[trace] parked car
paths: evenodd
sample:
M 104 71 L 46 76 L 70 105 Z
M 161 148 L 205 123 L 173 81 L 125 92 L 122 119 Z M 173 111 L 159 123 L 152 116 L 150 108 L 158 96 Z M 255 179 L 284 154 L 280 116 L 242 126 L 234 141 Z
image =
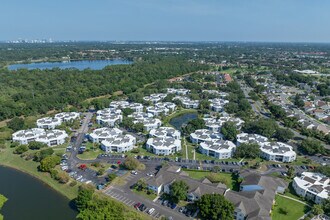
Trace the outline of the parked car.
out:
M 139 210 L 143 212 L 144 211 L 148 208 L 143 204 L 139 207 Z
M 134 206 L 135 209 L 138 209 L 141 205 L 140 201 L 138 204 L 137 202 Z
M 152 208 L 148 210 L 148 214 L 151 215 L 155 210 L 156 209 Z
M 167 205 L 169 201 L 168 200 L 164 200 L 162 204 L 162 205 L 167 206 Z
M 174 203 L 172 204 L 171 205 L 171 209 L 175 209 L 177 206 L 178 205 Z
M 133 170 L 132 169 L 131 174 L 137 175 L 138 174 L 137 171 Z

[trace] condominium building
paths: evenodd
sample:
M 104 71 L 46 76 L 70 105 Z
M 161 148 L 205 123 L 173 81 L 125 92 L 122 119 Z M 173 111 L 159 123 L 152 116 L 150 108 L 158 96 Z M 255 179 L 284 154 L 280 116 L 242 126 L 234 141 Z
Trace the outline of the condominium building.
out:
M 224 99 L 216 98 L 214 99 L 209 99 L 210 105 L 211 110 L 217 112 L 221 112 L 223 111 L 226 104 L 230 102 L 229 101 Z
M 180 100 L 182 104 L 182 105 L 184 108 L 188 108 L 197 109 L 199 106 L 199 100 L 192 100 L 189 98 L 187 97 L 177 96 L 172 99 L 174 100 Z
M 295 177 L 292 183 L 292 185 L 296 193 L 301 196 L 309 200 L 311 200 L 317 204 L 320 204 L 325 200 L 329 198 L 330 188 L 330 178 L 324 175 L 319 173 L 308 172 L 304 172 L 299 176 Z
M 22 130 L 15 132 L 12 136 L 13 141 L 22 144 L 27 144 L 30 142 L 35 141 L 44 143 L 48 145 L 49 146 L 53 146 L 57 145 L 64 144 L 66 139 L 68 136 L 66 132 L 62 130 L 56 130 L 58 129 L 50 130 L 46 130 L 39 128 L 34 128 L 26 130 Z
M 127 152 L 131 150 L 136 147 L 136 138 L 133 136 L 129 134 L 124 135 L 122 134 L 118 134 L 120 135 L 113 136 L 102 141 L 101 142 L 101 147 L 104 151 L 108 153 L 115 152 L 122 153 Z
M 105 126 L 114 127 L 116 123 L 117 124 L 121 122 L 123 118 L 122 113 L 120 109 L 113 109 L 108 108 L 101 110 L 97 111 L 96 118 L 97 123 Z
M 242 133 L 238 134 L 236 139 L 237 141 L 237 146 L 238 146 L 243 143 L 255 143 L 259 145 L 259 146 L 263 146 L 265 142 L 268 142 L 268 138 L 261 135 L 255 134 Z
M 229 141 L 222 140 L 218 139 L 213 139 L 213 140 L 202 142 L 200 143 L 199 148 L 200 152 L 203 154 L 219 159 L 227 159 L 232 157 L 236 148 L 236 146 L 233 142 Z
M 117 128 L 112 128 L 104 127 L 102 128 L 96 129 L 91 133 L 88 136 L 90 140 L 94 143 L 100 143 L 104 140 L 108 138 L 110 138 L 114 136 L 117 136 L 123 133 L 123 131 Z
M 167 93 L 179 95 L 186 95 L 190 93 L 190 90 L 186 89 L 179 89 L 171 88 L 167 88 Z
M 219 133 L 213 132 L 209 130 L 205 129 L 199 129 L 192 133 L 190 135 L 190 139 L 192 143 L 196 143 L 197 144 L 206 141 L 212 141 L 214 139 L 222 139 L 223 137 L 223 135 Z
M 57 118 L 65 122 L 68 121 L 70 121 L 78 119 L 80 117 L 80 113 L 76 112 L 61 112 L 63 113 L 59 113 L 55 115 L 55 118 Z
M 155 154 L 160 155 L 170 155 L 179 151 L 181 151 L 181 140 L 176 139 L 171 137 L 160 138 L 154 137 L 156 138 L 150 138 L 148 139 L 146 144 L 146 148 Z
M 295 160 L 296 158 L 296 154 L 292 147 L 292 146 L 289 145 L 281 142 L 267 142 L 263 144 L 260 149 L 261 151 L 261 157 L 267 160 L 273 161 L 286 162 L 291 162 Z
M 156 94 L 152 94 L 149 96 L 147 96 L 143 97 L 143 100 L 148 101 L 152 103 L 156 103 L 161 101 L 168 95 L 164 93 L 158 93 Z
M 46 117 L 44 118 L 38 119 L 37 122 L 37 126 L 38 128 L 49 129 L 54 129 L 58 126 L 62 124 L 62 120 L 59 118 Z
M 172 137 L 172 138 L 180 140 L 181 136 L 181 132 L 171 127 L 158 127 L 160 128 L 150 130 L 149 135 L 152 137 L 163 138 L 168 137 Z

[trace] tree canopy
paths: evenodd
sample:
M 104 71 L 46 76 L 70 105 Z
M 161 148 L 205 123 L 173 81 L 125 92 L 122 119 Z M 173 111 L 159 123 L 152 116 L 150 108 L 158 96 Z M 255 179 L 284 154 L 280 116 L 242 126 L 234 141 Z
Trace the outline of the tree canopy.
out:
M 221 128 L 221 133 L 224 135 L 225 139 L 232 141 L 236 140 L 236 137 L 239 132 L 236 127 L 235 123 L 231 122 L 225 122 Z
M 230 220 L 234 219 L 234 205 L 229 201 L 222 195 L 218 194 L 204 194 L 196 203 L 198 207 L 200 210 L 201 217 L 202 219 L 213 220 Z
M 178 203 L 181 200 L 185 200 L 187 195 L 187 191 L 189 188 L 189 187 L 186 182 L 182 181 L 176 181 L 172 183 L 170 187 L 170 195 L 171 199 L 174 203 Z

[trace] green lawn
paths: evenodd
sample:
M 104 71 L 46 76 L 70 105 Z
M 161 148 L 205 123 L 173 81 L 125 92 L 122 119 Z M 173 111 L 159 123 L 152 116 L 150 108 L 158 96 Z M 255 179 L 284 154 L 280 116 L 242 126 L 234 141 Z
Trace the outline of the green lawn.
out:
M 208 179 L 212 180 L 215 182 L 224 182 L 227 186 L 229 188 L 233 190 L 238 191 L 238 186 L 239 186 L 238 182 L 238 178 L 234 174 L 228 173 L 215 173 L 207 171 L 203 171 L 187 170 L 183 170 L 188 173 L 191 178 L 195 179 L 200 180 L 206 177 L 213 177 Z
M 158 196 L 155 194 L 148 194 L 144 191 L 139 191 L 135 189 L 133 189 L 132 192 L 134 192 L 134 193 L 139 195 L 143 197 L 152 201 Z
M 275 220 L 296 220 L 303 216 L 303 215 L 309 211 L 309 207 L 305 205 L 289 199 L 280 196 L 276 196 L 276 202 L 273 208 L 272 213 L 272 219 Z M 285 214 L 282 210 L 285 210 L 289 213 Z
M 100 149 L 95 149 L 97 150 L 93 150 L 85 151 L 85 152 L 81 154 L 77 154 L 77 156 L 79 159 L 86 160 L 91 160 L 97 158 L 98 155 L 103 153 L 105 152 Z
M 13 148 L 8 148 L 4 149 L 1 149 L 0 154 L 0 165 L 2 165 L 14 168 L 23 172 L 25 172 L 41 180 L 54 189 L 62 194 L 66 197 L 70 199 L 74 199 L 77 195 L 78 189 L 78 183 L 75 187 L 70 187 L 69 184 L 61 184 L 56 181 L 57 180 L 52 179 L 48 173 L 40 172 L 38 170 L 39 163 L 29 160 L 28 161 L 22 158 L 18 155 L 13 154 Z

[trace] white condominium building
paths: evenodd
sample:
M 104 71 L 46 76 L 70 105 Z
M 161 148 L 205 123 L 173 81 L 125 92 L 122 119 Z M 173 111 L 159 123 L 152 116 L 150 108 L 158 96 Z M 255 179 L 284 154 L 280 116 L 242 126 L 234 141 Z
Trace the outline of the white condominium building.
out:
M 176 105 L 174 103 L 170 102 L 159 102 L 155 104 L 155 107 L 161 108 L 165 108 L 170 109 L 168 110 L 172 112 L 176 110 Z
M 135 112 L 142 112 L 143 110 L 143 105 L 141 103 L 137 103 L 124 101 L 112 101 L 109 106 L 110 109 L 122 109 L 129 108 L 133 110 Z
M 163 138 L 168 137 L 172 137 L 172 138 L 180 140 L 181 136 L 181 132 L 171 127 L 158 127 L 160 128 L 150 130 L 149 135 L 152 137 Z
M 189 98 L 187 97 L 177 96 L 172 99 L 174 100 L 180 100 L 182 104 L 182 105 L 184 108 L 188 108 L 197 109 L 199 106 L 199 100 L 192 100 Z
M 242 126 L 244 122 L 244 121 L 239 118 L 229 117 L 220 117 L 219 119 L 213 118 L 204 118 L 205 124 L 206 127 L 210 130 L 214 132 L 220 132 L 221 128 L 225 122 L 230 122 L 234 123 L 237 129 L 240 129 Z
M 67 122 L 65 121 L 69 121 L 77 119 L 80 117 L 80 113 L 76 112 L 61 112 L 63 113 L 59 113 L 55 115 L 55 118 L 59 118 L 61 120 Z
M 145 113 L 142 112 L 138 113 L 134 113 L 130 115 L 128 115 L 128 117 L 133 118 L 133 122 L 134 124 L 138 123 L 142 123 L 144 125 L 144 129 L 147 131 L 150 131 L 151 129 L 155 129 L 161 126 L 161 124 L 162 124 L 160 120 L 156 118 L 152 118 L 153 116 L 153 115 L 149 113 Z
M 108 153 L 115 152 L 122 153 L 127 152 L 131 150 L 136 147 L 136 138 L 133 136 L 128 134 L 124 135 L 120 134 L 116 136 L 113 136 L 102 141 L 101 143 L 101 147 L 104 151 Z
M 259 145 L 259 146 L 263 146 L 265 142 L 268 142 L 268 138 L 261 135 L 255 134 L 241 133 L 237 135 L 237 146 L 238 146 L 243 143 L 255 143 Z
M 34 128 L 26 130 L 21 130 L 16 132 L 12 134 L 12 140 L 15 142 L 17 142 L 22 145 L 24 144 L 28 144 L 29 142 L 36 141 L 37 139 L 40 135 L 45 133 L 45 130 L 40 128 Z
M 68 137 L 67 133 L 63 130 L 59 130 L 56 129 L 52 130 L 46 130 L 45 133 L 39 135 L 36 141 L 44 143 L 48 145 L 49 146 L 53 146 L 60 145 L 65 143 L 65 139 Z
M 222 139 L 223 137 L 223 135 L 219 133 L 216 133 L 206 129 L 198 129 L 200 130 L 196 130 L 195 132 L 190 134 L 190 139 L 192 143 L 196 143 L 197 144 L 206 141 L 212 141 L 214 139 Z
M 303 172 L 300 177 L 295 177 L 293 181 L 292 185 L 296 193 L 301 196 L 309 200 L 311 200 L 317 204 L 320 204 L 325 200 L 329 198 L 330 188 L 330 179 L 324 175 L 317 173 L 307 172 Z
M 181 151 L 181 140 L 176 139 L 171 137 L 167 137 L 163 138 L 149 138 L 146 144 L 146 148 L 155 154 L 160 155 L 170 155 L 179 151 Z
M 49 129 L 54 129 L 58 126 L 62 124 L 62 120 L 60 118 L 56 118 L 47 117 L 39 119 L 37 121 L 37 126 L 38 128 Z
M 213 140 L 200 143 L 199 148 L 201 153 L 218 159 L 227 159 L 232 157 L 234 152 L 236 148 L 236 146 L 233 142 L 229 141 L 226 141 L 218 139 L 213 139 Z
M 22 130 L 15 132 L 12 136 L 13 141 L 18 142 L 21 144 L 27 144 L 30 142 L 35 141 L 44 143 L 48 145 L 49 146 L 53 146 L 63 144 L 65 143 L 65 140 L 68 136 L 66 132 L 62 130 L 56 130 L 58 129 L 50 130 L 46 130 L 39 128 L 33 128 L 26 130 Z
M 108 108 L 101 110 L 97 111 L 97 114 L 96 119 L 97 123 L 102 125 L 107 126 L 114 127 L 116 123 L 117 124 L 121 122 L 123 118 L 122 113 L 120 109 L 113 109 Z
M 128 107 L 129 106 L 129 102 L 128 101 L 124 101 L 122 100 L 120 101 L 111 101 L 109 105 L 109 108 L 112 109 L 123 109 Z
M 91 133 L 89 135 L 89 139 L 94 143 L 99 143 L 104 140 L 108 138 L 110 138 L 114 136 L 117 136 L 123 133 L 123 131 L 117 128 L 112 128 L 105 127 L 97 129 L 96 129 Z
M 202 90 L 203 93 L 207 93 L 215 95 L 219 97 L 225 98 L 224 97 L 228 96 L 228 93 L 222 92 L 215 90 Z
M 182 95 L 186 95 L 190 93 L 190 90 L 186 89 L 179 89 L 171 88 L 167 88 L 167 93 L 171 94 Z
M 296 154 L 292 147 L 292 146 L 289 145 L 281 142 L 267 142 L 260 148 L 261 152 L 261 157 L 267 160 L 273 161 L 286 162 L 291 162 L 295 160 L 296 158 Z
M 211 110 L 217 112 L 222 112 L 224 110 L 224 106 L 228 103 L 230 102 L 227 100 L 222 99 L 218 98 L 214 98 L 216 99 L 209 99 L 210 105 Z
M 146 96 L 142 98 L 146 101 L 151 101 L 149 102 L 156 103 L 161 101 L 168 95 L 164 93 L 159 93 L 155 94 L 151 94 L 150 96 Z

